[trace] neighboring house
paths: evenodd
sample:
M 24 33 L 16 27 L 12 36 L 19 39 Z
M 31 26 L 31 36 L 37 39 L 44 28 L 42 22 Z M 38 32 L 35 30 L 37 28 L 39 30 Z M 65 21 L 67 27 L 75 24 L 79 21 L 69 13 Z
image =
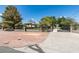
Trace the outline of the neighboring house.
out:
M 36 22 L 33 20 L 29 20 L 28 22 L 24 24 L 27 29 L 31 29 L 36 28 L 38 27 Z

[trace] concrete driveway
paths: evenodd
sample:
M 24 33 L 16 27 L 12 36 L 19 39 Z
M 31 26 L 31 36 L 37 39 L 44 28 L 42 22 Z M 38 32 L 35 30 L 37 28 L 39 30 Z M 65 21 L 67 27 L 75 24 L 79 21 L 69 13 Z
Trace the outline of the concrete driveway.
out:
M 59 53 L 59 52 L 63 53 L 64 51 L 66 53 L 73 52 L 71 53 L 75 52 L 79 52 L 79 34 L 66 32 L 51 32 L 48 37 L 46 41 L 41 44 L 40 45 L 45 52 L 55 52 Z
M 47 53 L 45 52 L 50 53 L 48 52 L 53 53 L 75 53 L 79 52 L 79 34 L 75 33 L 65 32 L 50 32 L 50 34 L 49 34 L 47 39 L 43 42 L 38 45 L 38 47 L 34 46 L 32 48 L 26 47 L 28 46 L 21 48 L 14 48 L 14 49 L 25 52 L 29 52 L 30 54 L 30 52 L 32 53 L 35 52 L 33 53 L 37 52 L 35 53 L 39 52 L 43 53 L 43 52 Z M 36 49 L 36 50 L 35 51 L 35 49 Z

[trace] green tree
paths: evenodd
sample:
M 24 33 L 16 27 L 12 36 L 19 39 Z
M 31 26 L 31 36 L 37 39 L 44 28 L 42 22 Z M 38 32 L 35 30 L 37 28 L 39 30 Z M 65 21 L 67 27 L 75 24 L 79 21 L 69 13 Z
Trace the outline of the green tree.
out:
M 60 19 L 59 17 L 57 22 L 61 28 L 62 29 L 68 29 L 70 32 L 72 29 L 72 28 L 75 23 L 74 19 L 67 17 L 68 18 L 64 17 L 61 17 Z
M 15 29 L 16 28 L 22 27 L 22 19 L 16 7 L 14 6 L 7 6 L 5 9 L 4 13 L 2 14 L 3 22 L 2 20 L 3 28 L 11 28 Z
M 54 27 L 56 20 L 56 18 L 51 16 L 47 16 L 47 17 L 42 18 L 40 22 L 40 25 L 43 32 L 46 28 L 48 30 L 50 28 L 54 29 L 52 28 Z
M 0 21 L 0 30 L 2 27 L 2 23 Z

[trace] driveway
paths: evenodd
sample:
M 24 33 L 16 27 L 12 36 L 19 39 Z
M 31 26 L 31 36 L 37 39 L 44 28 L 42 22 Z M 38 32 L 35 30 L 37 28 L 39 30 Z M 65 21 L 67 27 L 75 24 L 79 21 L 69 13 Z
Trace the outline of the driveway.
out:
M 40 52 L 43 53 L 43 52 L 47 53 L 45 52 L 50 53 L 48 52 L 53 53 L 74 53 L 79 52 L 79 34 L 75 33 L 65 32 L 50 32 L 50 33 L 45 41 L 39 44 L 37 48 L 37 46 L 32 46 L 32 48 L 26 47 L 28 46 L 21 48 L 14 48 L 14 49 L 25 52 L 33 53 L 34 52 L 35 53 Z

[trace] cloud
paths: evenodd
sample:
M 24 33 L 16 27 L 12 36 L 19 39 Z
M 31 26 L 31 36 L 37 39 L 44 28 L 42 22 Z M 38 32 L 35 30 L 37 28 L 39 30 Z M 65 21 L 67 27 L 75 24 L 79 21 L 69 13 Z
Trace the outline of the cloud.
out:
M 0 16 L 0 22 L 2 22 L 2 18 Z M 0 15 L 1 16 L 2 16 L 1 12 Z
M 0 15 L 1 16 L 2 16 L 1 12 Z

